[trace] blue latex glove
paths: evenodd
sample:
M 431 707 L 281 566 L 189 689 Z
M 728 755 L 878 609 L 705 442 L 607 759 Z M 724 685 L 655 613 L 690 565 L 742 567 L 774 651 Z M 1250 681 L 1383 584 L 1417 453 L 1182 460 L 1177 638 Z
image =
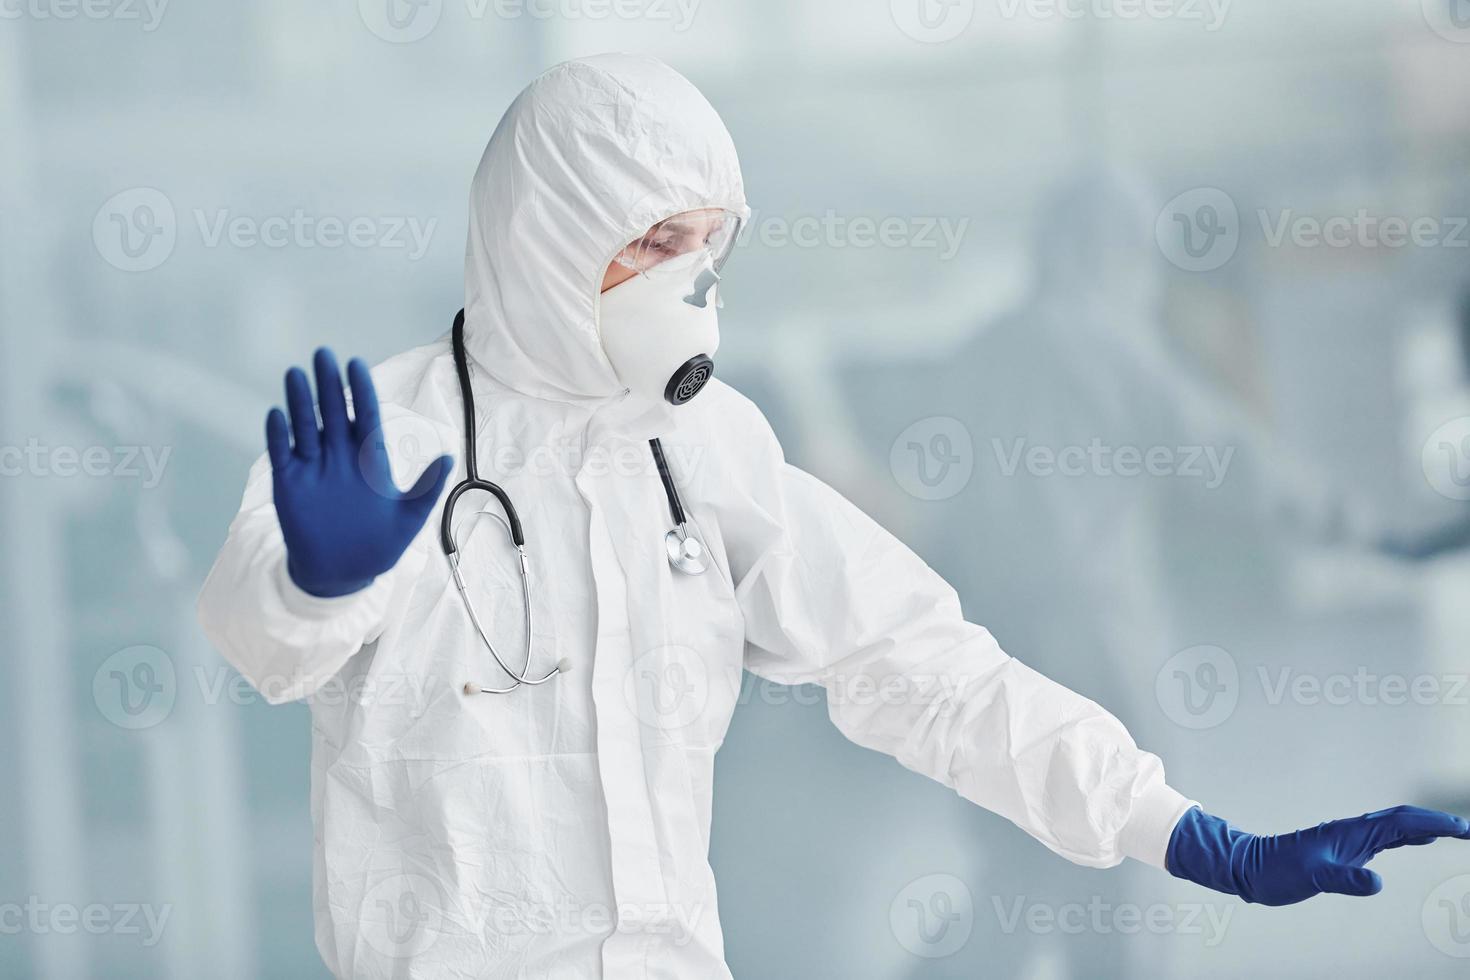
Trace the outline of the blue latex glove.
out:
M 1322 893 L 1368 896 L 1382 891 L 1382 878 L 1363 865 L 1381 851 L 1406 845 L 1424 845 L 1444 836 L 1470 839 L 1470 822 L 1453 815 L 1411 806 L 1401 806 L 1356 817 L 1334 821 L 1287 835 L 1262 836 L 1245 833 L 1195 807 L 1186 813 L 1174 830 L 1166 853 L 1166 867 L 1173 875 L 1260 904 L 1272 906 L 1292 904 Z
M 347 365 L 356 416 L 350 419 L 340 373 L 333 354 L 324 348 L 315 351 L 314 364 L 322 422 L 319 428 L 309 380 L 300 368 L 292 367 L 284 379 L 291 424 L 279 408 L 272 408 L 266 423 L 267 447 L 273 470 L 274 503 L 286 545 L 290 578 L 304 591 L 322 598 L 357 592 L 395 564 L 433 510 L 453 465 L 446 455 L 428 466 L 408 492 L 399 492 L 393 484 L 379 414 L 378 402 L 367 365 L 355 358 Z

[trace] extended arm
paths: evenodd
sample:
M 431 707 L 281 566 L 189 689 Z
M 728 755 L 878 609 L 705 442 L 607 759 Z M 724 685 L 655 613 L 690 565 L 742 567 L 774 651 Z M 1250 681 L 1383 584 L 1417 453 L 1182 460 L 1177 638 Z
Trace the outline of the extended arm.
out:
M 1277 837 L 1246 834 L 1207 814 L 1167 785 L 1160 759 L 1138 748 L 1122 725 L 1101 707 L 1024 666 L 1004 653 L 986 630 L 963 619 L 955 592 L 909 550 L 829 487 L 783 461 L 773 435 L 765 434 L 766 456 L 754 469 L 753 501 L 729 550 L 748 638 L 747 667 L 782 684 L 816 682 L 827 688 L 830 716 L 850 740 L 888 754 L 1013 822 L 1054 851 L 1078 864 L 1106 867 L 1130 856 L 1200 884 L 1264 904 L 1289 904 L 1322 892 L 1373 895 L 1382 883 L 1362 865 L 1382 849 L 1449 836 L 1470 837 L 1470 823 L 1450 815 L 1405 806 Z
M 335 359 L 323 349 L 314 357 L 321 417 L 304 372 L 294 367 L 285 378 L 290 421 L 280 409 L 272 409 L 266 424 L 268 455 L 253 466 L 241 507 L 199 598 L 199 616 L 207 636 L 230 662 L 273 704 L 308 696 L 337 674 L 350 656 L 380 634 L 394 604 L 401 601 L 424 556 L 408 549 L 438 498 L 450 469 L 447 456 L 430 465 L 411 490 L 403 494 L 393 485 L 377 399 L 367 367 L 358 360 L 348 365 L 356 413 L 350 413 Z

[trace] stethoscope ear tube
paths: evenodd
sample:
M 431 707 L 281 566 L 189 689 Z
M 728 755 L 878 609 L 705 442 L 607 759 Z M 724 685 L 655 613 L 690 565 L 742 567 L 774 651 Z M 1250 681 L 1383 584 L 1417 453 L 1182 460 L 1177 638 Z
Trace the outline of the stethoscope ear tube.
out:
M 452 488 L 446 500 L 441 518 L 440 534 L 442 547 L 446 555 L 453 555 L 457 550 L 452 534 L 451 525 L 455 506 L 460 496 L 467 492 L 478 490 L 487 492 L 495 496 L 501 504 L 506 516 L 510 535 L 513 542 L 519 549 L 525 546 L 525 540 L 516 509 L 511 502 L 508 494 L 498 485 L 487 481 L 471 478 L 460 482 Z
M 519 548 L 524 547 L 525 540 L 517 512 L 508 494 L 497 484 L 479 479 L 477 470 L 475 408 L 464 337 L 465 312 L 462 308 L 455 317 L 452 333 L 453 355 L 460 385 L 464 415 L 466 478 L 452 488 L 446 500 L 441 518 L 441 545 L 446 555 L 454 555 L 457 550 L 451 532 L 452 515 L 459 497 L 469 490 L 481 490 L 492 494 L 498 499 L 505 513 L 513 543 Z

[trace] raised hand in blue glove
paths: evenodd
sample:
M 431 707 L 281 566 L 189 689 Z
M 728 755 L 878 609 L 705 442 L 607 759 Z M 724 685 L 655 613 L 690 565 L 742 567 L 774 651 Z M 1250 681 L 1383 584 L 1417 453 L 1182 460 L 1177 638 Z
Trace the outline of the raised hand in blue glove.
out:
M 287 550 L 289 576 L 302 590 L 320 597 L 342 596 L 360 590 L 396 563 L 434 508 L 453 465 L 446 455 L 429 465 L 408 492 L 398 492 L 392 481 L 376 395 L 368 368 L 359 358 L 347 365 L 355 412 L 349 417 L 341 376 L 334 355 L 324 347 L 315 352 L 314 363 L 321 420 L 319 428 L 309 380 L 301 369 L 293 366 L 284 378 L 291 425 L 278 407 L 271 410 L 266 423 L 267 447 L 273 470 L 274 502 Z
M 1186 813 L 1174 830 L 1166 854 L 1166 867 L 1173 875 L 1260 904 L 1272 906 L 1292 904 L 1322 893 L 1368 896 L 1378 893 L 1384 885 L 1379 875 L 1363 866 L 1380 851 L 1407 845 L 1425 845 L 1443 836 L 1470 839 L 1470 822 L 1453 815 L 1411 806 L 1401 806 L 1356 817 L 1334 821 L 1289 834 L 1264 837 L 1245 833 L 1195 807 Z

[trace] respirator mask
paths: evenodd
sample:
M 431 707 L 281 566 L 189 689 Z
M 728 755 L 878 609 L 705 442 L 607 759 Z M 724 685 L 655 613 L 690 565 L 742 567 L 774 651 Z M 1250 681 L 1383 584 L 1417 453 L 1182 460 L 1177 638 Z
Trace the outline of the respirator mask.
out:
M 679 214 L 658 223 L 619 252 L 614 261 L 635 274 L 600 295 L 599 321 L 602 346 L 619 380 L 640 400 L 683 405 L 697 394 L 713 374 L 713 355 L 718 345 L 719 271 L 736 241 L 740 220 L 737 214 L 721 209 L 702 209 Z

